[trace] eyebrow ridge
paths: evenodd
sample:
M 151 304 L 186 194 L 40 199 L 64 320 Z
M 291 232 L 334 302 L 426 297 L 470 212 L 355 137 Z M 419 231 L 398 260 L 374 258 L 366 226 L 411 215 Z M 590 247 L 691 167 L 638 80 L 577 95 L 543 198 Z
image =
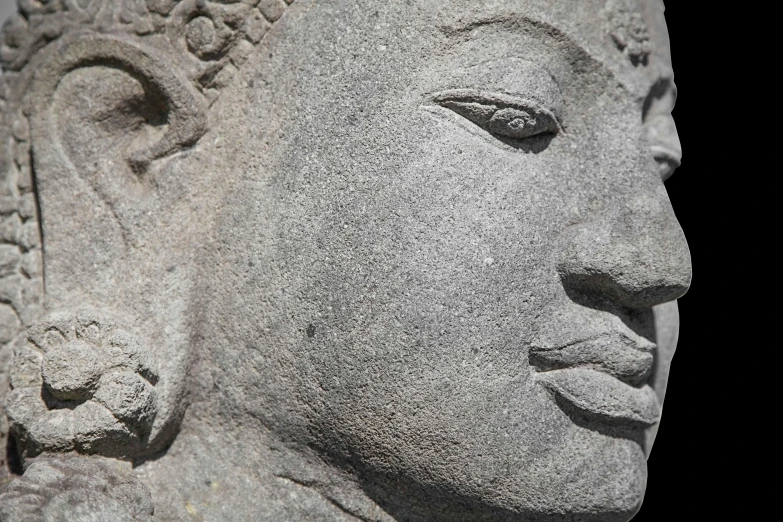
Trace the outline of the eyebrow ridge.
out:
M 438 30 L 450 40 L 455 40 L 459 43 L 470 41 L 472 32 L 479 28 L 496 26 L 510 31 L 518 30 L 541 38 L 544 44 L 559 48 L 565 48 L 572 52 L 568 62 L 577 74 L 597 74 L 604 77 L 608 81 L 607 85 L 619 85 L 629 94 L 634 95 L 636 89 L 618 77 L 605 62 L 571 37 L 560 29 L 546 22 L 524 15 L 512 13 L 507 13 L 475 18 L 471 20 L 460 19 L 452 25 L 446 24 L 437 25 Z M 560 90 L 561 85 L 548 69 L 543 68 L 552 77 Z

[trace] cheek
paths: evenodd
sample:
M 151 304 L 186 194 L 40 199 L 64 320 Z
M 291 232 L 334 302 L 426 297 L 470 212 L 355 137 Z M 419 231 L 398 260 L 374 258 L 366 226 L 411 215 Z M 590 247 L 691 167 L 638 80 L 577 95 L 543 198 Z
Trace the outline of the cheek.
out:
M 395 149 L 411 151 L 395 165 L 374 163 L 370 156 L 362 165 L 378 172 L 374 186 L 362 190 L 361 203 L 342 202 L 342 222 L 348 224 L 343 242 L 335 244 L 330 256 L 340 260 L 339 270 L 318 275 L 342 298 L 325 312 L 336 350 L 322 350 L 315 367 L 330 369 L 323 373 L 324 387 L 332 396 L 331 422 L 361 438 L 374 435 L 363 430 L 367 417 L 387 417 L 392 433 L 408 433 L 425 446 L 447 436 L 462 444 L 497 436 L 536 441 L 536 436 L 522 434 L 553 406 L 533 385 L 525 342 L 544 304 L 555 295 L 559 284 L 554 266 L 550 266 L 551 242 L 562 219 L 553 200 L 557 196 L 550 174 L 556 155 L 543 156 L 506 151 L 463 130 L 427 121 L 429 128 L 411 129 L 403 135 L 418 137 L 395 145 Z
M 377 186 L 376 213 L 390 216 L 384 223 L 373 223 L 369 242 L 380 233 L 393 238 L 387 259 L 394 267 L 398 292 L 407 296 L 408 305 L 420 318 L 428 318 L 433 325 L 456 320 L 458 325 L 470 325 L 483 336 L 494 330 L 513 332 L 517 339 L 524 336 L 523 325 L 530 324 L 533 312 L 551 297 L 559 282 L 552 259 L 556 240 L 568 217 L 558 179 L 568 167 L 561 164 L 556 146 L 538 155 L 503 148 L 448 122 L 424 119 L 420 128 L 411 131 L 426 146 L 408 144 L 409 155 L 386 178 L 395 181 Z M 465 338 L 464 328 L 454 327 Z

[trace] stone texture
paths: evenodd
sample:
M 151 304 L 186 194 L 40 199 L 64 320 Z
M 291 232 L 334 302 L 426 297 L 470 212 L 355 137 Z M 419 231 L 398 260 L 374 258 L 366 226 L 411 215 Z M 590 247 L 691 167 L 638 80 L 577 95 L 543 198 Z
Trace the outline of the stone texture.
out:
M 24 476 L 11 483 L 0 495 L 0 520 L 39 520 L 63 522 L 136 521 L 152 521 L 153 505 L 148 491 L 136 478 L 128 466 L 108 459 L 67 456 L 54 456 L 35 460 L 26 470 Z
M 399 0 L 22 0 L 0 38 L 0 397 L 0 520 L 137 520 L 626 522 L 639 510 L 677 338 L 677 300 L 691 284 L 690 253 L 663 186 L 682 160 L 672 110 L 676 94 L 661 0 Z

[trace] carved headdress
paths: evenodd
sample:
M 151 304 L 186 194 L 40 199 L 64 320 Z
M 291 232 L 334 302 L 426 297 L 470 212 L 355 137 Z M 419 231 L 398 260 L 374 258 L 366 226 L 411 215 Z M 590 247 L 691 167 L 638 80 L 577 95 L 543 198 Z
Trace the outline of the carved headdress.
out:
M 0 37 L 0 62 L 5 71 L 21 71 L 37 51 L 69 32 L 83 29 L 101 33 L 132 34 L 146 38 L 164 37 L 174 48 L 181 48 L 187 60 L 186 69 L 190 78 L 210 101 L 214 101 L 222 87 L 226 86 L 271 26 L 294 0 L 19 0 L 19 14 L 7 22 Z

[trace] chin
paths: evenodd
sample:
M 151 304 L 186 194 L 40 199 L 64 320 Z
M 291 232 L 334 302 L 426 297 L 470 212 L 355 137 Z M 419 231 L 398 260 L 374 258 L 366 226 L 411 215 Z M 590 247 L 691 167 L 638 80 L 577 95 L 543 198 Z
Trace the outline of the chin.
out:
M 496 479 L 493 488 L 485 488 L 482 495 L 495 507 L 502 507 L 509 513 L 507 520 L 553 522 L 627 522 L 640 510 L 645 493 L 648 473 L 645 453 L 640 443 L 643 433 L 624 434 L 601 432 L 575 425 L 564 438 L 542 458 L 536 459 L 504 481 Z
M 513 521 L 570 522 L 627 522 L 639 511 L 645 494 L 647 478 L 647 465 L 643 448 L 634 440 L 613 437 L 592 432 L 584 440 L 572 439 L 565 449 L 551 455 L 548 463 L 541 466 L 531 466 L 531 470 L 524 479 L 526 485 L 515 490 L 510 488 L 504 503 L 507 510 L 519 514 Z M 532 494 L 530 486 L 532 477 L 539 485 Z
M 647 469 L 644 451 L 637 442 L 577 428 L 560 440 L 560 444 L 550 447 L 541 458 L 522 458 L 511 444 L 482 460 L 472 455 L 447 455 L 444 460 L 460 462 L 458 474 L 438 473 L 445 470 L 435 462 L 421 463 L 419 470 L 429 470 L 423 475 L 378 473 L 377 469 L 370 471 L 362 482 L 367 493 L 398 521 L 418 522 L 627 522 L 637 513 L 641 506 L 646 486 Z M 497 470 L 506 470 L 503 475 L 497 474 Z

